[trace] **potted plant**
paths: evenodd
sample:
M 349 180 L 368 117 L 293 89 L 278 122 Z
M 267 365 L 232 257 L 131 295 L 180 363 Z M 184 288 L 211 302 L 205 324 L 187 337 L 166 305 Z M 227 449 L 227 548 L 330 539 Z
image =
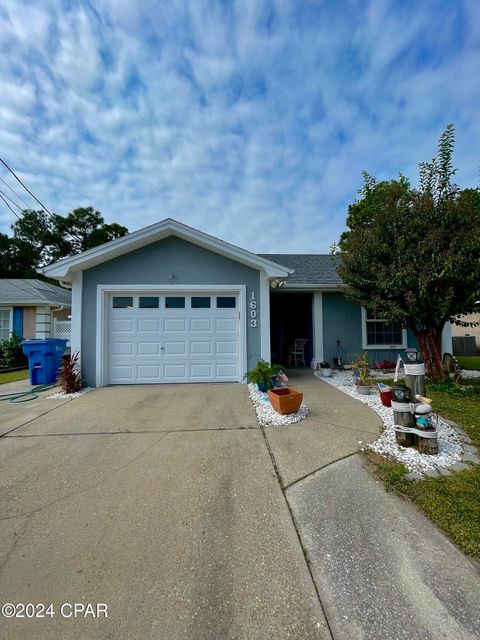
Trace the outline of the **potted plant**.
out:
M 281 369 L 278 365 L 272 365 L 261 359 L 258 362 L 255 368 L 246 372 L 245 377 L 249 383 L 257 384 L 259 391 L 266 392 L 275 386 L 276 377 Z
M 332 371 L 331 367 L 330 362 L 327 361 L 323 361 L 319 363 L 320 371 L 321 376 L 326 377 L 331 377 L 332 375 Z
M 354 371 L 356 388 L 357 392 L 362 395 L 369 395 L 371 391 L 371 387 L 369 377 L 370 368 L 367 351 L 364 354 L 351 363 L 350 367 Z

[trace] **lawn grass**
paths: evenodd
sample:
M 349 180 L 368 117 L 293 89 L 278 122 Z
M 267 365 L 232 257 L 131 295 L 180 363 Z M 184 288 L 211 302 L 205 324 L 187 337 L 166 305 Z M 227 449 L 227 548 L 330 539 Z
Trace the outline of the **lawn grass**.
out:
M 4 373 L 0 373 L 0 384 L 18 381 L 26 379 L 29 377 L 29 370 L 27 369 L 22 370 Z
M 457 356 L 456 358 L 458 362 L 460 367 L 465 369 L 472 370 L 480 370 L 480 356 Z
M 377 472 L 383 480 L 387 491 L 395 491 L 410 499 L 462 549 L 469 554 L 480 560 L 480 465 L 471 465 L 471 469 L 455 473 L 449 476 L 432 478 L 428 477 L 418 481 L 410 481 L 405 478 L 408 471 L 401 463 L 392 462 L 378 456 L 368 454 L 368 458 L 377 464 Z M 434 410 L 458 423 L 470 437 L 476 446 L 480 448 L 480 380 L 472 380 L 463 386 L 450 383 L 434 384 L 427 384 L 426 394 L 432 399 Z

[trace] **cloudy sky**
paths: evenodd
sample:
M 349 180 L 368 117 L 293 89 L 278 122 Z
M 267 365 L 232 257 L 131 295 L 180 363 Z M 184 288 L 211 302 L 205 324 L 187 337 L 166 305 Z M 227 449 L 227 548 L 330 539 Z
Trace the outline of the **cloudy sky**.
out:
M 3 0 L 0 7 L 0 154 L 50 209 L 65 214 L 77 206 L 95 206 L 109 222 L 121 222 L 132 230 L 169 216 L 254 251 L 325 252 L 343 229 L 347 206 L 355 197 L 364 168 L 379 178 L 392 178 L 400 171 L 415 180 L 418 162 L 433 157 L 439 135 L 449 121 L 455 123 L 457 183 L 477 186 L 480 166 L 480 2 L 476 0 L 285 0 L 191 1 L 163 0 L 28 1 Z M 0 201 L 0 230 L 5 231 L 15 218 Z M 0 176 L 18 188 L 2 168 Z

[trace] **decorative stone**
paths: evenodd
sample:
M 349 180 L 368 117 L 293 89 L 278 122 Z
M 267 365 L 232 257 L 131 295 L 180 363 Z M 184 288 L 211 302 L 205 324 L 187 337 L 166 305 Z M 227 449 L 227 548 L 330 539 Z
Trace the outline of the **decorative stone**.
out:
M 426 476 L 431 477 L 438 477 L 439 475 L 438 469 L 428 469 L 424 472 Z
M 451 474 L 451 472 L 449 470 L 449 469 L 442 467 L 438 467 L 437 470 L 440 476 L 450 476 Z
M 472 453 L 468 453 L 468 452 L 464 454 L 463 459 L 466 462 L 471 462 L 477 464 L 479 464 L 480 462 L 480 458 L 476 455 Z
M 416 472 L 412 471 L 414 472 L 410 472 L 404 477 L 408 480 L 419 480 L 423 477 L 422 476 L 420 473 Z
M 465 470 L 470 469 L 470 466 L 465 464 L 461 462 L 456 462 L 451 468 L 456 471 L 461 471 Z
M 467 452 L 475 454 L 477 453 L 477 448 L 474 446 L 469 444 L 465 444 L 464 447 L 464 451 Z

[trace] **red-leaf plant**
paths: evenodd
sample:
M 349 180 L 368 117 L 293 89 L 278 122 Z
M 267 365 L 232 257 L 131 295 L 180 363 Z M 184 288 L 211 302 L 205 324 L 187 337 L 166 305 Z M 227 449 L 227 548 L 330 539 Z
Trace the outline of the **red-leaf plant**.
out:
M 78 351 L 68 356 L 64 356 L 62 359 L 62 364 L 59 375 L 58 380 L 63 392 L 67 394 L 80 391 L 83 386 L 78 366 L 79 353 Z

